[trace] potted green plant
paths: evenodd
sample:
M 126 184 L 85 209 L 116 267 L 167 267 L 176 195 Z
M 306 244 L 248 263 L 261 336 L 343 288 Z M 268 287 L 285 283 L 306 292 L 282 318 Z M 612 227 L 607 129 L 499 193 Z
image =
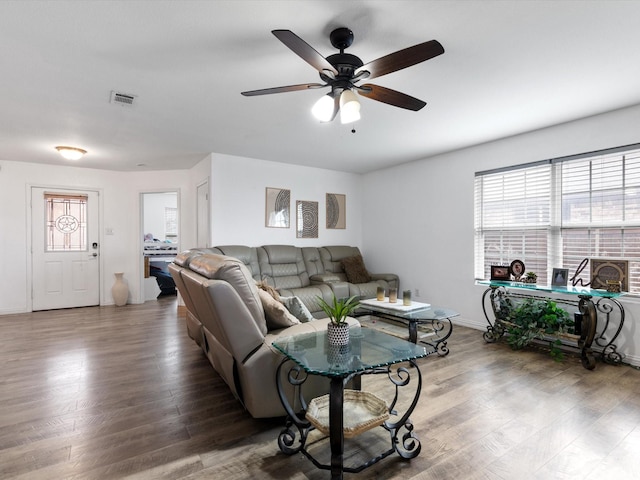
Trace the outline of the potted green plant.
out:
M 537 274 L 534 272 L 530 271 L 525 274 L 525 283 L 530 283 L 535 284 L 537 281 Z
M 327 332 L 329 343 L 333 345 L 344 345 L 349 343 L 349 326 L 345 319 L 358 308 L 359 304 L 356 295 L 346 299 L 337 299 L 334 295 L 332 303 L 328 303 L 322 298 L 318 296 L 318 301 L 319 305 L 329 318 L 330 321 L 327 327 Z
M 559 360 L 564 357 L 559 347 L 562 341 L 556 336 L 573 332 L 574 321 L 567 311 L 557 306 L 556 302 L 546 299 L 536 299 L 528 298 L 517 305 L 513 305 L 503 313 L 505 314 L 501 321 L 504 325 L 508 334 L 507 342 L 514 349 L 522 349 L 536 339 L 543 340 L 554 338 L 550 343 L 551 354 L 552 358 Z

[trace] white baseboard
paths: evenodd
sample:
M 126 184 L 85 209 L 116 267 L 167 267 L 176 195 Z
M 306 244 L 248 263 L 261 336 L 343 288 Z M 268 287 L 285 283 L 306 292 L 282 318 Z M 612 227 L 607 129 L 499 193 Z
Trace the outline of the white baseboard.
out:
M 458 316 L 460 317 L 455 317 L 451 319 L 452 324 L 470 328 L 477 330 L 486 330 L 487 325 L 486 321 L 482 322 L 474 320 Z
M 23 308 L 16 308 L 14 309 L 0 309 L 0 315 L 9 315 L 23 313 L 28 313 L 28 310 L 27 310 Z

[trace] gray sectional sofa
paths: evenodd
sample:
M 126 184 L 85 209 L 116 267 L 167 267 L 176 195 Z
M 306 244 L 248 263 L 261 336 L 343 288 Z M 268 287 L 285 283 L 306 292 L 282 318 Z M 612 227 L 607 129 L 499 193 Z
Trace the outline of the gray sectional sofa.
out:
M 357 247 L 341 246 L 315 247 L 298 247 L 287 245 L 269 245 L 258 247 L 229 245 L 189 250 L 178 254 L 169 269 L 186 307 L 186 322 L 188 334 L 203 350 L 210 362 L 251 415 L 256 418 L 286 415 L 276 391 L 275 375 L 282 356 L 271 344 L 277 336 L 324 330 L 328 322 L 317 301 L 318 296 L 330 302 L 334 295 L 339 298 L 357 295 L 363 298 L 375 296 L 378 286 L 388 289 L 399 287 L 398 276 L 393 274 L 367 274 L 366 282 L 351 283 L 342 265 L 361 254 Z M 258 290 L 258 281 L 274 288 L 283 296 L 298 296 L 317 320 L 296 324 L 283 328 L 269 329 Z M 328 392 L 328 382 L 322 377 L 312 377 L 305 383 L 305 395 L 311 398 Z M 352 326 L 359 325 L 356 319 L 348 319 Z

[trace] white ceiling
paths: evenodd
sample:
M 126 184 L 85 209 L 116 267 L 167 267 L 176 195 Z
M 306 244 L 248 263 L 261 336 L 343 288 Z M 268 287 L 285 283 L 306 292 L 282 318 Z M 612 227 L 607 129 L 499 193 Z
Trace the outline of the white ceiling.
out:
M 73 165 L 118 170 L 188 168 L 213 152 L 354 172 L 365 172 L 640 103 L 640 1 L 397 1 L 243 1 L 1 1 L 0 11 L 0 159 L 51 164 L 64 164 L 52 147 L 63 144 L 85 148 L 90 153 Z M 434 38 L 444 46 L 445 54 L 425 62 L 371 81 L 425 100 L 428 106 L 416 113 L 362 98 L 362 120 L 355 124 L 356 133 L 338 121 L 321 125 L 310 116 L 311 105 L 328 90 L 312 90 L 256 97 L 242 97 L 240 91 L 319 81 L 318 73 L 271 34 L 272 29 L 290 29 L 325 56 L 336 53 L 328 39 L 330 31 L 342 25 L 353 29 L 355 42 L 347 51 L 367 61 Z M 111 90 L 136 95 L 136 106 L 129 108 L 109 103 Z

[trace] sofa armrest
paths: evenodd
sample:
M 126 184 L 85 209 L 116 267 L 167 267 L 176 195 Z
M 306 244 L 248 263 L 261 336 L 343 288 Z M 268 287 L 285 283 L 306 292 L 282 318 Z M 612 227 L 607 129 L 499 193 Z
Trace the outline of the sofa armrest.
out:
M 314 284 L 324 283 L 337 282 L 341 281 L 341 279 L 338 275 L 331 273 L 327 273 L 323 274 L 319 274 L 313 275 L 310 278 L 311 283 Z
M 337 282 L 332 282 L 328 284 L 331 289 L 334 296 L 338 299 L 345 299 L 350 297 L 350 284 L 346 282 L 341 281 Z

